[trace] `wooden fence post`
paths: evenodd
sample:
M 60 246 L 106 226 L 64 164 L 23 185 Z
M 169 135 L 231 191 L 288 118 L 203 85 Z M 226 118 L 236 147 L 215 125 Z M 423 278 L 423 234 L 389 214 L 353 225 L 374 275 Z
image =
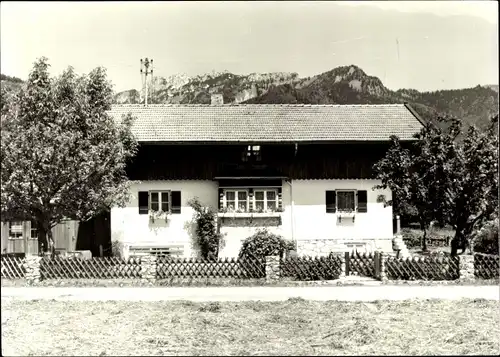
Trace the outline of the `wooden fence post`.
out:
M 350 274 L 350 254 L 347 250 L 344 254 L 345 266 L 345 276 L 349 276 Z
M 374 277 L 377 279 L 381 278 L 380 277 L 380 253 L 379 251 L 375 251 L 374 256 Z

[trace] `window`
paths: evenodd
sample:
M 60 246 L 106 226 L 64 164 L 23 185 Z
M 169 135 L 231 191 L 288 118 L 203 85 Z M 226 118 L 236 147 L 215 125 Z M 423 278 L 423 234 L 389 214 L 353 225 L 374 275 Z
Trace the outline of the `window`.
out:
M 21 221 L 11 221 L 13 222 L 9 222 L 9 238 L 12 239 L 22 239 L 23 237 L 23 226 Z
M 153 211 L 158 211 L 169 212 L 170 210 L 170 191 L 150 191 L 149 196 L 149 209 Z
M 226 189 L 223 193 L 223 197 L 222 202 L 224 210 L 230 212 L 250 212 L 250 203 L 252 203 L 252 211 L 257 212 L 275 212 L 278 208 L 278 191 L 274 189 L 257 189 L 253 191 L 253 196 L 249 193 L 250 189 Z
M 237 211 L 248 212 L 249 209 L 248 204 L 248 190 L 226 190 L 224 196 L 224 200 L 223 205 L 226 210 L 230 212 Z
M 246 162 L 249 161 L 261 161 L 261 154 L 260 145 L 250 145 L 245 148 L 245 149 L 242 155 L 242 160 Z
M 38 237 L 38 222 L 36 221 L 31 221 L 30 234 L 30 238 L 33 239 L 37 239 Z
M 358 191 L 354 190 L 332 190 L 330 191 L 326 191 L 325 199 L 326 207 L 326 213 L 345 212 L 352 212 L 356 211 L 359 213 L 367 213 L 367 190 L 361 190 Z
M 355 191 L 337 191 L 337 210 L 340 211 L 354 211 L 356 207 L 355 202 Z
M 181 214 L 182 203 L 181 196 L 181 191 L 170 191 L 167 190 L 163 191 L 138 191 L 138 210 L 140 215 L 148 215 L 149 210 L 160 210 L 168 212 L 172 214 Z
M 277 210 L 278 204 L 277 198 L 277 194 L 276 190 L 256 190 L 254 193 L 254 210 L 257 212 L 271 211 L 272 212 Z

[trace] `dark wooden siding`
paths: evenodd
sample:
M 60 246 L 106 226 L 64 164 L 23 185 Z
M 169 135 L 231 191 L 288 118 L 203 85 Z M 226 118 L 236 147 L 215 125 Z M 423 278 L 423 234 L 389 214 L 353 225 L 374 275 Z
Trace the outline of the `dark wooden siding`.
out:
M 241 158 L 245 145 L 141 145 L 137 155 L 127 167 L 127 174 L 131 180 L 192 179 L 212 180 L 216 177 L 239 176 L 285 176 L 294 179 L 366 178 L 373 177 L 372 165 L 383 156 L 389 144 L 320 144 L 298 145 L 296 152 L 294 145 L 286 144 L 276 145 L 261 145 L 262 161 L 254 164 L 242 162 Z

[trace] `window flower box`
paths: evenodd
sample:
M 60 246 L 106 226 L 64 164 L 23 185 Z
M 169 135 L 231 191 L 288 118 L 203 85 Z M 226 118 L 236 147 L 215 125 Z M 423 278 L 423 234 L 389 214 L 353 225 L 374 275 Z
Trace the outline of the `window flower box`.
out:
M 263 218 L 280 217 L 281 213 L 276 211 L 260 212 L 240 212 L 236 211 L 232 212 L 226 211 L 220 211 L 222 212 L 218 212 L 218 217 L 227 218 Z
M 169 212 L 150 210 L 148 212 L 149 218 L 151 223 L 154 223 L 156 219 L 157 220 L 163 220 L 166 222 L 168 222 L 169 216 Z
M 357 213 L 353 210 L 339 210 L 338 213 L 337 218 L 338 216 L 338 222 L 341 223 L 342 221 L 342 219 L 352 219 L 352 222 L 355 222 L 355 213 Z

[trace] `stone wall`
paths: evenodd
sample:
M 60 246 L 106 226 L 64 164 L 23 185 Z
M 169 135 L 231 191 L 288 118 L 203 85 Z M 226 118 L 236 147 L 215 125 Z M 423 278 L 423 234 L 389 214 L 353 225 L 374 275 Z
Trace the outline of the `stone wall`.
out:
M 387 253 L 392 252 L 392 238 L 386 239 L 347 240 L 339 239 L 319 239 L 297 240 L 297 254 L 300 256 L 326 256 L 333 252 L 335 253 L 340 252 L 350 251 L 354 248 L 348 245 L 365 245 L 361 248 L 356 248 L 361 252 L 373 252 L 377 250 L 382 251 Z
M 40 262 L 42 258 L 38 256 L 28 256 L 30 255 L 26 256 L 25 265 L 26 271 L 25 278 L 29 284 L 37 283 L 40 282 L 41 278 L 40 267 Z
M 474 256 L 472 255 L 459 255 L 459 279 L 462 281 L 471 281 L 475 279 L 474 268 Z
M 152 255 L 146 255 L 141 257 L 141 278 L 144 283 L 153 282 L 156 280 L 156 271 L 157 267 L 156 260 L 156 256 Z
M 265 267 L 266 277 L 266 281 L 275 281 L 279 280 L 280 276 L 280 260 L 279 256 L 266 256 L 266 263 Z

